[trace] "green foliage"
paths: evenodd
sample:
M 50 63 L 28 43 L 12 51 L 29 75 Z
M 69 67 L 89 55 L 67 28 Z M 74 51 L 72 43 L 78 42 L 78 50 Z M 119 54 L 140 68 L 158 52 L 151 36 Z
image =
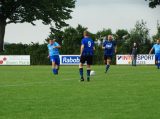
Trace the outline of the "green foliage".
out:
M 128 37 L 125 38 L 125 42 L 122 45 L 122 49 L 123 53 L 130 53 L 130 50 L 134 42 L 136 42 L 137 43 L 139 48 L 138 49 L 138 53 L 143 54 L 147 53 L 148 55 L 149 50 L 151 47 L 151 41 L 149 35 L 149 30 L 146 26 L 146 24 L 143 20 L 140 22 L 138 21 L 135 26 L 136 27 L 132 29 L 129 34 Z
M 3 53 L 0 53 L 1 55 L 5 54 L 3 55 L 30 55 L 31 59 L 31 64 L 33 65 L 48 64 L 49 64 L 49 59 L 47 58 L 48 54 L 47 44 L 43 44 L 41 45 L 37 43 L 33 43 L 28 45 L 26 44 L 9 44 L 5 45 L 5 49 Z
M 80 52 L 81 39 L 83 38 L 83 31 L 87 29 L 88 28 L 83 27 L 80 25 L 79 24 L 76 28 L 70 27 L 66 28 L 64 31 L 56 32 L 50 35 L 49 37 L 52 38 L 56 38 L 58 43 L 60 43 L 62 46 L 61 53 L 66 54 L 79 54 Z
M 115 35 L 115 39 L 117 43 L 118 54 L 119 53 L 123 53 L 121 54 L 126 53 L 125 51 L 127 50 L 125 49 L 126 47 L 125 45 L 124 47 L 126 40 L 125 38 L 128 37 L 129 34 L 127 30 L 122 29 L 118 29 L 120 30 L 117 30 Z M 127 47 L 127 48 L 128 48 L 129 47 Z
M 149 7 L 154 8 L 159 5 L 160 5 L 160 0 L 146 0 L 144 1 L 149 1 Z
M 157 33 L 153 36 L 153 40 L 154 42 L 158 39 L 160 38 L 160 24 L 158 22 L 157 25 Z
M 1 15 L 2 19 L 6 20 L 7 18 L 7 24 L 12 23 L 21 23 L 28 22 L 34 24 L 34 21 L 39 20 L 43 20 L 41 21 L 45 24 L 50 24 L 54 22 L 54 23 L 57 28 L 61 28 L 62 26 L 66 26 L 66 23 L 63 21 L 71 18 L 70 14 L 72 11 L 71 9 L 75 7 L 75 0 L 6 0 L 0 2 L 2 7 L 1 10 Z
M 121 29 L 117 30 L 115 34 L 112 33 L 111 29 L 103 29 L 102 31 L 98 31 L 96 34 L 90 33 L 90 35 L 95 42 L 97 44 L 96 40 L 99 39 L 102 41 L 104 37 L 110 34 L 112 34 L 117 43 L 118 49 L 118 54 L 129 54 L 132 46 L 135 41 L 138 45 L 138 53 L 143 54 L 148 54 L 152 44 L 149 35 L 149 31 L 147 27 L 146 28 L 146 23 L 143 21 L 140 22 L 138 21 L 133 29 L 129 32 L 127 30 Z M 83 31 L 87 29 L 87 28 L 80 25 L 79 24 L 76 28 L 70 27 L 67 28 L 62 31 L 57 31 L 53 33 L 48 36 L 50 38 L 55 38 L 56 40 L 62 47 L 60 50 L 60 54 L 72 55 L 73 54 L 77 55 L 80 53 L 80 49 L 81 41 L 83 37 Z M 5 50 L 2 54 L 17 55 L 31 55 L 31 64 L 49 64 L 49 59 L 47 59 L 48 54 L 47 43 L 41 44 L 36 43 L 32 43 L 28 45 L 26 44 L 11 44 L 5 45 Z M 104 52 L 102 49 L 102 45 L 98 46 L 99 45 L 95 44 L 96 49 L 94 55 L 94 59 L 93 63 L 96 64 L 103 64 L 103 56 Z M 160 29 L 158 25 L 157 30 L 158 30 L 156 35 L 152 37 L 156 38 L 159 38 Z M 115 58 L 114 56 L 112 64 L 115 64 Z
M 96 38 L 99 39 L 103 40 L 103 38 L 111 34 L 112 34 L 112 30 L 110 28 L 108 29 L 103 29 L 102 31 L 98 31 L 96 34 Z
M 0 3 L 0 52 L 3 51 L 4 38 L 5 32 L 5 28 L 7 24 L 14 23 L 22 23 L 27 22 L 32 24 L 35 25 L 34 21 L 39 20 L 41 20 L 43 24 L 47 25 L 50 24 L 52 32 L 54 32 L 63 27 L 69 25 L 65 23 L 65 20 L 67 20 L 71 18 L 71 16 L 70 14 L 75 6 L 75 0 L 1 0 Z

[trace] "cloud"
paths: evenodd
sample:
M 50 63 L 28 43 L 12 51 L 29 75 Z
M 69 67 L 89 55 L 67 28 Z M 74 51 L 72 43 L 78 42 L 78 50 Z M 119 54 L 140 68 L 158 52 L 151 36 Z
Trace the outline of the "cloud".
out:
M 76 5 L 79 6 L 87 6 L 98 5 L 102 5 L 103 7 L 103 5 L 107 6 L 113 4 L 115 5 L 116 4 L 122 5 L 120 4 L 124 5 L 125 4 L 139 4 L 144 5 L 148 3 L 144 0 L 77 0 Z

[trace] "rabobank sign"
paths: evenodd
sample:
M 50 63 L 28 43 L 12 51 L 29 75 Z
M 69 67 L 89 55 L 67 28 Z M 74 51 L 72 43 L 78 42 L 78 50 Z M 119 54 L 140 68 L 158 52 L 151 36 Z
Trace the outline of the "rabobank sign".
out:
M 80 56 L 78 55 L 60 55 L 60 61 L 61 65 L 79 65 L 80 61 Z

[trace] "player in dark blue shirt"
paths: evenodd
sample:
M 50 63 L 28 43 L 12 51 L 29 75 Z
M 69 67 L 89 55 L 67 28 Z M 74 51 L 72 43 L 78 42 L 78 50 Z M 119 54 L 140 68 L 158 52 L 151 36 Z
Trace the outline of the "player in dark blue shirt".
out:
M 84 37 L 81 42 L 80 55 L 80 59 L 79 70 L 81 78 L 81 81 L 84 81 L 83 72 L 83 65 L 86 61 L 87 63 L 87 81 L 90 81 L 90 72 L 92 63 L 93 55 L 95 49 L 94 45 L 94 41 L 90 38 L 88 32 L 86 31 L 85 30 L 83 34 L 84 36 Z
M 117 49 L 115 41 L 113 41 L 112 35 L 108 35 L 108 39 L 107 37 L 103 44 L 102 49 L 104 49 L 104 63 L 106 64 L 106 68 L 105 72 L 106 74 L 109 69 L 111 61 L 113 56 L 117 51 Z

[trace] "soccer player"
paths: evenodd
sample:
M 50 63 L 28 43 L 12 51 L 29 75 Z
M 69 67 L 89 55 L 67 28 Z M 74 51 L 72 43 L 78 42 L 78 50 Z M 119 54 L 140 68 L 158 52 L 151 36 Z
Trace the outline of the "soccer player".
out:
M 106 38 L 103 44 L 102 49 L 104 49 L 104 62 L 106 65 L 105 73 L 107 73 L 108 69 L 109 71 L 110 66 L 113 56 L 117 51 L 117 49 L 115 41 L 113 41 L 113 39 L 112 35 L 108 35 L 108 39 L 106 35 Z
M 51 63 L 52 61 L 52 70 L 53 74 L 58 75 L 59 65 L 60 65 L 59 50 L 58 49 L 62 47 L 56 42 L 55 43 L 55 39 L 49 39 L 49 44 L 47 45 L 49 53 L 48 58 L 49 56 Z
M 136 66 L 137 53 L 138 48 L 136 43 L 133 43 L 133 46 L 131 50 L 131 54 L 132 58 L 131 56 L 132 60 L 132 66 Z
M 158 39 L 156 44 L 154 44 L 149 53 L 150 55 L 154 49 L 155 55 L 155 64 L 156 64 L 158 69 L 160 69 L 160 38 Z
M 84 37 L 81 42 L 80 54 L 80 58 L 79 71 L 81 77 L 80 81 L 84 81 L 83 72 L 83 65 L 86 61 L 87 63 L 87 81 L 90 81 L 90 74 L 92 62 L 94 50 L 95 50 L 94 43 L 94 42 L 89 36 L 89 35 L 88 31 L 84 31 L 84 34 L 83 32 Z

